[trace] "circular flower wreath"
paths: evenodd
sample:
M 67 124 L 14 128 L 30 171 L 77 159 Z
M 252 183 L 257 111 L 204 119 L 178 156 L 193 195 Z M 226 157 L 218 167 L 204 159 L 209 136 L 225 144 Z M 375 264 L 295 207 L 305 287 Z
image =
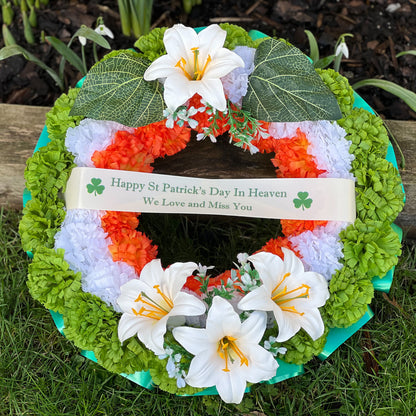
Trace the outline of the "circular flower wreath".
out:
M 47 117 L 47 128 L 50 142 L 38 150 L 29 161 L 25 175 L 31 198 L 26 204 L 20 230 L 24 249 L 33 253 L 33 261 L 29 268 L 28 284 L 31 294 L 48 308 L 63 315 L 65 336 L 82 349 L 93 351 L 98 362 L 110 371 L 127 374 L 149 370 L 153 383 L 172 393 L 193 394 L 205 387 L 215 386 L 223 401 L 240 403 L 247 384 L 274 379 L 280 363 L 304 364 L 323 350 L 329 328 L 350 326 L 364 315 L 373 296 L 373 277 L 382 276 L 394 266 L 400 253 L 400 240 L 390 225 L 403 206 L 403 193 L 397 170 L 385 159 L 389 143 L 382 121 L 368 111 L 353 107 L 354 94 L 346 79 L 332 70 L 316 70 L 337 101 L 343 117 L 335 121 L 267 122 L 258 120 L 242 108 L 258 42 L 253 41 L 243 29 L 231 25 L 211 26 L 197 35 L 193 30 L 178 25 L 168 31 L 157 29 L 141 39 L 139 46 L 145 57 L 154 62 L 146 69 L 145 80 L 163 78 L 166 107 L 163 119 L 135 128 L 112 121 L 102 121 L 69 114 L 81 89 L 73 89 L 60 97 Z M 233 144 L 251 152 L 269 153 L 278 178 L 312 178 L 329 177 L 356 178 L 357 220 L 352 224 L 318 221 L 281 220 L 282 236 L 270 239 L 254 254 L 239 253 L 234 268 L 214 277 L 209 276 L 210 266 L 193 263 L 175 263 L 163 270 L 153 242 L 140 230 L 139 213 L 80 210 L 65 211 L 62 193 L 72 168 L 79 166 L 152 172 L 155 159 L 179 153 L 190 142 L 194 130 L 197 140 L 208 138 L 214 142 L 226 133 Z M 187 52 L 178 51 L 183 46 Z

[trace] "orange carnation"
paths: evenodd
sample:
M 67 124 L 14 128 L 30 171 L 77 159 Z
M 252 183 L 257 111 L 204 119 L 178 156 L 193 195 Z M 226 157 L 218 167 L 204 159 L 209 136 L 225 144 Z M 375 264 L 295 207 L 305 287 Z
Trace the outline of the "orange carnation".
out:
M 321 226 L 326 226 L 328 221 L 308 220 L 280 220 L 282 228 L 282 233 L 286 236 L 295 236 L 300 234 L 306 231 L 313 231 L 316 227 Z
M 166 120 L 161 121 L 137 128 L 134 133 L 135 138 L 143 145 L 147 152 L 151 154 L 155 158 L 167 156 L 170 156 L 184 149 L 189 141 L 191 136 L 191 129 L 185 125 L 181 127 L 176 124 L 171 128 L 166 127 Z
M 153 163 L 154 159 L 147 151 L 143 143 L 136 139 L 135 135 L 125 131 L 119 131 L 114 135 L 113 143 L 104 150 L 94 152 L 92 159 L 93 163 L 98 168 L 124 170 L 146 172 L 152 172 L 153 169 L 150 163 Z
M 285 138 L 276 140 L 275 144 L 276 148 L 276 153 L 275 158 L 271 160 L 274 166 L 278 168 L 277 172 L 277 177 L 296 178 L 315 178 L 326 171 L 318 169 L 313 156 L 308 153 L 309 142 L 308 141 L 305 134 L 299 129 L 297 129 L 297 135 L 289 139 Z
M 276 237 L 278 238 L 273 238 L 268 241 L 258 252 L 263 251 L 272 253 L 279 256 L 279 257 L 283 259 L 284 255 L 283 254 L 282 247 L 289 249 L 295 252 L 295 253 L 297 257 L 301 257 L 298 251 L 296 251 L 293 247 L 291 242 L 285 237 Z
M 151 240 L 144 234 L 135 230 L 130 230 L 124 229 L 111 235 L 112 244 L 109 245 L 109 249 L 112 255 L 114 261 L 123 261 L 134 267 L 137 273 L 140 274 L 141 270 L 147 263 L 156 258 L 157 254 L 157 246 L 153 245 Z
M 107 211 L 106 214 L 101 217 L 101 224 L 103 229 L 106 233 L 110 235 L 115 232 L 125 229 L 135 230 L 138 226 L 139 222 L 138 218 L 139 213 L 128 212 L 114 211 Z

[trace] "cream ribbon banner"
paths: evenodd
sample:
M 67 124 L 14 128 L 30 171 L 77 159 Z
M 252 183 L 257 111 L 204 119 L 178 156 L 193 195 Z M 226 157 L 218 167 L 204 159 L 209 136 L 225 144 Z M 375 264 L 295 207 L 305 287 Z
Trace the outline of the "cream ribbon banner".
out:
M 306 178 L 302 179 L 280 178 L 240 179 L 208 179 L 116 170 L 81 167 L 73 169 L 67 184 L 65 196 L 67 209 L 85 209 L 150 213 L 174 213 L 201 214 L 299 220 L 324 220 L 354 222 L 355 218 L 355 186 L 353 180 L 334 178 Z

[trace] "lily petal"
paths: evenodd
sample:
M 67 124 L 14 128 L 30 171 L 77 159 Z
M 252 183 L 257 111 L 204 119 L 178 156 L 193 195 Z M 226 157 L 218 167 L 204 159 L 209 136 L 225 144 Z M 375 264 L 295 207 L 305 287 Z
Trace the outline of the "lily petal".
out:
M 218 355 L 212 351 L 206 351 L 205 353 L 196 355 L 195 357 L 191 362 L 188 373 L 185 379 L 188 384 L 195 387 L 208 387 L 216 385 L 218 382 L 218 374 L 221 374 L 223 362 L 219 359 Z
M 174 307 L 171 312 L 169 316 L 176 316 L 180 315 L 189 316 L 196 316 L 204 314 L 206 310 L 206 307 L 204 303 L 194 295 L 182 292 L 179 292 L 174 298 Z
M 196 88 L 192 88 L 192 82 L 196 81 L 189 81 L 186 77 L 178 73 L 176 73 L 169 76 L 166 80 L 164 84 L 164 99 L 167 106 L 169 110 L 174 111 L 178 106 L 183 104 L 195 94 Z M 181 104 L 178 105 L 179 101 Z
M 118 337 L 121 343 L 122 343 L 127 339 L 135 335 L 138 331 L 137 319 L 136 318 L 133 314 L 123 314 L 119 322 L 118 327 Z
M 168 55 L 171 55 L 173 61 L 177 62 L 184 56 L 184 52 L 191 53 L 192 48 L 199 46 L 199 40 L 198 35 L 193 28 L 187 27 L 182 24 L 175 24 L 173 27 L 166 30 L 164 36 L 164 44 Z
M 182 263 L 178 262 L 171 265 L 165 269 L 164 274 L 165 274 L 164 279 L 166 283 L 165 287 L 167 292 L 166 294 L 172 298 L 174 298 L 179 291 L 181 290 L 187 279 L 198 267 L 196 263 L 192 262 Z
M 261 341 L 262 335 L 266 329 L 267 319 L 267 314 L 264 312 L 256 311 L 251 314 L 241 325 L 241 330 L 242 336 L 239 338 L 242 343 L 253 343 L 257 344 Z
M 210 55 L 213 57 L 214 54 L 223 47 L 226 37 L 226 32 L 220 26 L 216 24 L 212 24 L 199 32 L 198 38 L 199 44 L 200 49 L 205 52 L 206 50 L 206 55 Z M 206 59 L 206 56 L 203 58 Z
M 244 377 L 240 377 L 232 376 L 228 373 L 224 373 L 219 379 L 216 386 L 219 394 L 222 400 L 227 403 L 240 403 L 243 397 L 246 387 L 246 380 Z
M 270 291 L 263 285 L 257 288 L 256 288 L 244 296 L 239 302 L 237 306 L 239 309 L 247 311 L 253 310 L 264 311 L 271 311 L 275 307 L 275 303 L 271 299 L 270 295 Z
M 212 305 L 208 312 L 206 327 L 209 336 L 209 340 L 214 340 L 218 342 L 224 335 L 234 335 L 236 331 L 240 328 L 241 322 L 238 315 L 230 303 L 226 300 L 216 295 L 213 300 Z
M 193 92 L 194 94 L 199 93 L 205 101 L 206 101 L 213 107 L 222 112 L 226 110 L 226 100 L 222 83 L 220 79 L 204 79 L 200 81 L 193 81 L 194 84 L 192 84 Z
M 206 330 L 201 328 L 181 327 L 177 327 L 172 330 L 172 333 L 175 339 L 187 350 L 192 354 L 195 355 L 210 349 L 211 348 L 211 344 L 206 335 Z
M 159 57 L 157 61 L 152 62 L 150 66 L 146 70 L 143 77 L 146 81 L 150 81 L 158 79 L 162 79 L 167 77 L 173 73 L 180 71 L 175 67 L 176 63 L 173 58 L 169 55 L 164 55 Z
M 235 69 L 240 67 L 244 67 L 244 62 L 240 56 L 233 52 L 225 48 L 218 50 L 212 59 L 211 65 L 207 69 L 205 73 L 204 78 L 220 78 L 226 75 Z

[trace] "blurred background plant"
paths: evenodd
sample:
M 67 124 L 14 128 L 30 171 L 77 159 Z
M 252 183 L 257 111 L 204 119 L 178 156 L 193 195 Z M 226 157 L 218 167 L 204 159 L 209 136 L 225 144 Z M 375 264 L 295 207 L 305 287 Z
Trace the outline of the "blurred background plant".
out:
M 310 52 L 310 58 L 315 68 L 325 69 L 334 62 L 334 70 L 340 73 L 341 61 L 344 55 L 348 60 L 349 52 L 345 37 L 353 37 L 353 35 L 349 33 L 344 33 L 340 35 L 335 45 L 334 53 L 323 58 L 321 58 L 317 41 L 315 37 L 309 30 L 305 30 L 308 39 Z M 412 110 L 416 112 L 416 93 L 413 92 L 393 82 L 387 80 L 376 78 L 370 78 L 368 79 L 364 79 L 352 84 L 352 88 L 356 90 L 363 87 L 373 87 L 380 88 L 396 96 L 404 101 Z M 416 50 L 408 50 L 396 54 L 396 58 L 406 55 L 416 55 Z
M 123 35 L 128 36 L 133 36 L 137 38 L 150 32 L 153 6 L 153 0 L 118 0 L 118 5 L 121 23 L 121 27 Z M 191 13 L 193 7 L 202 4 L 202 0 L 182 0 L 182 6 L 185 13 L 187 14 Z
M 88 40 L 92 41 L 92 47 L 93 51 L 94 63 L 98 61 L 97 46 L 107 49 L 111 49 L 110 45 L 104 36 L 114 37 L 112 33 L 104 24 L 103 20 L 100 16 L 97 20 L 95 30 L 82 25 L 73 35 L 67 44 L 56 37 L 52 36 L 45 36 L 42 32 L 42 39 L 52 46 L 60 55 L 59 69 L 56 71 L 47 65 L 26 49 L 15 42 L 14 39 L 5 39 L 5 46 L 0 49 L 0 61 L 16 55 L 21 55 L 29 61 L 34 63 L 46 71 L 59 87 L 63 91 L 66 87 L 64 80 L 64 70 L 67 61 L 70 64 L 84 76 L 86 75 L 88 68 L 85 53 L 85 47 Z M 74 52 L 71 48 L 72 42 L 78 38 L 81 45 L 81 57 Z M 6 31 L 6 36 L 11 35 L 11 33 Z
M 37 27 L 37 15 L 36 10 L 48 5 L 49 0 L 0 0 L 2 8 L 2 22 L 3 20 L 2 32 L 4 40 L 6 46 L 12 44 L 16 43 L 9 29 L 14 20 L 21 16 L 22 19 L 24 36 L 28 44 L 35 44 L 35 40 L 32 29 Z

